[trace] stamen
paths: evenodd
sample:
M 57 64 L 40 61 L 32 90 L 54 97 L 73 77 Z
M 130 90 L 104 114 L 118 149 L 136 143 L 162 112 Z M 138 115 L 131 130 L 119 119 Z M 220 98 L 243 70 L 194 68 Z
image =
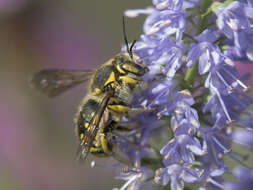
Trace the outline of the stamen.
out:
M 219 158 L 216 156 L 218 156 L 216 152 L 217 152 L 215 149 L 214 144 L 213 146 L 213 141 L 210 141 L 211 153 L 217 165 L 219 165 Z
M 212 138 L 218 146 L 222 149 L 223 149 L 224 154 L 226 154 L 230 152 L 231 150 L 232 149 L 228 149 L 221 144 L 215 137 Z
M 220 80 L 224 83 L 227 88 L 228 92 L 231 92 L 233 88 L 229 85 L 218 71 L 216 71 L 216 73 Z
M 223 101 L 221 96 L 217 89 L 212 85 L 211 84 L 211 89 L 214 91 L 217 96 L 219 100 L 223 110 L 226 116 L 229 121 L 233 121 L 232 120 L 229 114 L 228 113 L 227 109 L 225 105 L 224 101 Z
M 221 67 L 223 71 L 227 73 L 230 77 L 234 79 L 236 83 L 237 82 L 243 89 L 244 87 L 244 91 L 245 91 L 249 88 L 247 86 L 232 74 L 224 68 L 222 67 Z
M 211 178 L 207 178 L 209 179 L 207 181 L 220 188 L 220 189 L 224 189 L 224 186 L 221 184 L 215 181 Z
M 162 10 L 163 10 L 170 6 L 170 5 L 169 1 L 165 1 L 160 3 L 156 6 L 157 9 Z
M 131 184 L 140 176 L 136 175 L 134 176 L 127 181 L 120 189 L 120 190 L 124 190 Z
M 243 162 L 239 159 L 235 157 L 236 156 L 230 153 L 229 154 L 228 153 L 229 157 L 238 163 L 242 166 L 247 168 L 250 169 L 250 168 L 247 164 Z
M 235 157 L 238 156 L 236 157 L 241 157 L 241 159 L 246 160 L 248 159 L 249 155 L 242 155 L 241 153 L 233 151 L 231 151 L 230 154 L 234 155 Z

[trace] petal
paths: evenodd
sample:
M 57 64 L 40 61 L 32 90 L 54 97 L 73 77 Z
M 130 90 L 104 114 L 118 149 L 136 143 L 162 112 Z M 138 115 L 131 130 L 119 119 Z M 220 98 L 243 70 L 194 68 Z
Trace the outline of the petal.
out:
M 193 145 L 187 145 L 187 148 L 196 155 L 201 156 L 205 154 L 205 150 L 204 152 L 200 147 Z
M 211 43 L 217 40 L 219 37 L 220 36 L 218 32 L 216 31 L 211 30 L 208 29 L 204 30 L 201 34 L 194 38 L 196 39 L 200 42 L 209 42 Z
M 211 65 L 210 54 L 209 50 L 206 50 L 205 52 L 200 55 L 198 69 L 200 75 L 202 75 L 206 73 L 210 70 Z
M 191 68 L 196 62 L 199 57 L 201 52 L 200 53 L 200 49 L 198 45 L 196 44 L 191 44 L 189 50 L 188 55 L 186 60 L 187 64 L 188 65 L 186 66 Z
M 124 15 L 128 17 L 133 17 L 131 18 L 139 16 L 141 14 L 151 14 L 154 10 L 154 8 L 150 7 L 145 8 L 147 9 L 135 9 L 131 10 L 131 9 L 125 11 L 124 14 Z
M 253 7 L 245 7 L 244 10 L 246 16 L 252 19 L 253 19 Z

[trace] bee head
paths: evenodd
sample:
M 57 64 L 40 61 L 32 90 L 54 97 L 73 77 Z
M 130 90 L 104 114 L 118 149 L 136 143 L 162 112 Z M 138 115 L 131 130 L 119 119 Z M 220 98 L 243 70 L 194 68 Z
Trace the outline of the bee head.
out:
M 115 61 L 114 63 L 117 70 L 122 74 L 124 74 L 131 73 L 135 75 L 140 76 L 144 75 L 145 73 L 149 71 L 147 67 L 141 62 L 141 63 L 136 62 L 140 60 L 140 59 L 137 55 L 133 54 L 133 48 L 136 42 L 136 40 L 134 40 L 130 46 L 129 48 L 129 46 L 127 38 L 125 24 L 125 20 L 124 15 L 122 19 L 123 23 L 123 34 L 126 47 L 127 51 L 127 53 L 122 53 L 117 56 L 116 55 Z
M 119 73 L 124 74 L 130 73 L 138 76 L 142 76 L 143 75 L 149 71 L 147 67 L 142 63 L 144 62 L 139 62 L 140 59 L 137 55 L 133 54 L 132 56 L 127 53 L 119 53 L 115 58 L 113 64 L 116 68 Z

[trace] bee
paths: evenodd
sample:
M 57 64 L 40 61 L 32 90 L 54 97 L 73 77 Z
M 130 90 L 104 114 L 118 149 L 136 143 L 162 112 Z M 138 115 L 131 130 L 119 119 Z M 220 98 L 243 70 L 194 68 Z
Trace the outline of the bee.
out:
M 31 83 L 33 87 L 50 97 L 54 97 L 79 84 L 84 82 L 89 81 L 88 93 L 84 98 L 79 107 L 79 109 L 74 120 L 76 135 L 79 141 L 77 156 L 79 160 L 85 160 L 88 154 L 90 153 L 96 156 L 112 156 L 114 153 L 113 149 L 114 145 L 109 138 L 109 133 L 113 130 L 117 130 L 117 124 L 123 116 L 127 116 L 133 110 L 131 104 L 135 89 L 140 83 L 140 78 L 149 71 L 142 61 L 138 63 L 139 57 L 131 52 L 136 41 L 133 42 L 129 48 L 126 36 L 124 18 L 123 16 L 123 33 L 127 49 L 127 53 L 120 53 L 115 56 L 98 68 L 94 70 L 73 70 L 51 69 L 42 70 L 33 76 Z

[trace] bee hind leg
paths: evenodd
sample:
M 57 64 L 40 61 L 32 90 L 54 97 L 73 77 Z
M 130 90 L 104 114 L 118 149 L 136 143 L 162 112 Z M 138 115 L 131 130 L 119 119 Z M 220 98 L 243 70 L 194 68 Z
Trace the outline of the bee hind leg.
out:
M 127 117 L 130 118 L 135 118 L 139 115 L 143 113 L 150 113 L 156 110 L 157 109 L 152 108 L 142 107 L 131 107 L 133 108 L 129 108 L 127 113 Z

